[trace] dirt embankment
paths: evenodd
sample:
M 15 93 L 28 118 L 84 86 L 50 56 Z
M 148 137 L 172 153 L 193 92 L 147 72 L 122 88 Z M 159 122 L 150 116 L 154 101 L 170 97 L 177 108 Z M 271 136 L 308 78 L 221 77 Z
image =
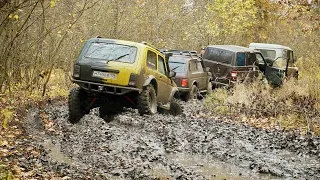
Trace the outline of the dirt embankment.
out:
M 43 178 L 52 176 L 75 179 L 82 179 L 86 178 L 93 179 L 320 179 L 320 137 L 314 137 L 304 138 L 292 132 L 284 132 L 268 130 L 261 130 L 250 126 L 233 124 L 210 118 L 203 118 L 208 112 L 202 111 L 202 101 L 188 103 L 184 105 L 184 115 L 176 117 L 159 114 L 151 116 L 141 116 L 134 110 L 130 110 L 117 116 L 114 121 L 107 123 L 97 116 L 98 111 L 94 109 L 77 124 L 73 125 L 67 122 L 68 114 L 67 106 L 61 103 L 51 105 L 42 110 L 36 109 L 31 110 L 26 118 L 25 130 L 29 137 L 19 143 L 30 148 L 23 153 L 9 157 L 4 160 L 8 162 L 15 160 L 17 165 L 23 169 L 25 177 Z

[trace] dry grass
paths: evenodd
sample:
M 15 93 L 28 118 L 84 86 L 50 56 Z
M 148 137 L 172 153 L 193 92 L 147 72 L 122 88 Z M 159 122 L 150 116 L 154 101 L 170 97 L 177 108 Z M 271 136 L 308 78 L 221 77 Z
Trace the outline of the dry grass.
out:
M 245 120 L 251 124 L 258 126 L 264 126 L 274 128 L 300 130 L 301 134 L 312 133 L 320 135 L 320 89 L 319 85 L 320 81 L 320 65 L 308 60 L 300 61 L 299 66 L 301 74 L 298 81 L 294 79 L 285 80 L 282 87 L 274 89 L 258 80 L 250 84 L 238 84 L 231 90 L 219 89 L 210 95 L 206 100 L 207 108 L 218 115 L 229 115 L 233 117 L 238 117 L 241 121 Z

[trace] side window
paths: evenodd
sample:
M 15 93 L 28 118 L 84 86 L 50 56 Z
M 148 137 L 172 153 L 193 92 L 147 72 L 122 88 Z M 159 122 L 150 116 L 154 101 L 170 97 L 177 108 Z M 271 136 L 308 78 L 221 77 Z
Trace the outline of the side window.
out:
M 246 56 L 247 60 L 247 65 L 252 65 L 257 61 L 256 54 L 254 53 L 247 53 L 247 58 Z
M 237 53 L 237 66 L 245 66 L 245 53 Z
M 158 70 L 160 73 L 165 75 L 166 73 L 165 63 L 163 58 L 160 56 L 158 56 Z
M 193 60 L 191 61 L 189 61 L 189 71 L 193 72 L 197 72 L 197 65 L 195 61 Z
M 153 51 L 148 51 L 147 54 L 147 65 L 148 67 L 153 69 L 156 70 L 157 70 L 157 57 L 156 53 L 152 52 Z

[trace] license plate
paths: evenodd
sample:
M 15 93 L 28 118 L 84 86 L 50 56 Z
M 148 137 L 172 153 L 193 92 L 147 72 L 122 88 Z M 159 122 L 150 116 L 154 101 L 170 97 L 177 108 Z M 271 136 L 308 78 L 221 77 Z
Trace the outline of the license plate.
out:
M 93 72 L 92 76 L 95 77 L 103 78 L 110 79 L 116 79 L 116 77 L 117 79 L 116 74 L 112 73 L 97 71 L 93 71 Z

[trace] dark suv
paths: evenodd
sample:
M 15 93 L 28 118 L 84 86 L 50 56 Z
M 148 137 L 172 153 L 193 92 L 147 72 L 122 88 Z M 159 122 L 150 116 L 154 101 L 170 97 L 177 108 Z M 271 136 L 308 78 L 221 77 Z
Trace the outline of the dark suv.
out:
M 170 70 L 171 70 L 177 73 L 174 79 L 178 87 L 180 94 L 180 98 L 187 102 L 190 99 L 194 99 L 198 97 L 203 93 L 208 93 L 212 91 L 212 75 L 210 71 L 209 73 L 209 68 L 206 68 L 201 58 L 197 55 L 196 51 L 187 51 L 171 50 L 165 52 L 166 56 L 168 60 Z
M 206 47 L 203 57 L 204 64 L 211 69 L 213 80 L 213 88 L 218 87 L 225 86 L 229 87 L 234 85 L 237 82 L 242 82 L 246 80 L 251 80 L 259 75 L 259 68 L 255 64 L 256 60 L 256 53 L 260 53 L 253 50 L 245 47 L 232 45 L 211 45 Z

